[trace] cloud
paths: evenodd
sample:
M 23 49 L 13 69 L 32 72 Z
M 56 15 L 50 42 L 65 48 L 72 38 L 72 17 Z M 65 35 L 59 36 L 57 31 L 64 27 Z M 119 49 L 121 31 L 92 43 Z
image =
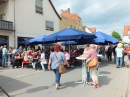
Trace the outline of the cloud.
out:
M 75 1 L 69 0 L 52 0 L 52 1 L 56 8 L 59 13 L 61 9 L 65 9 L 70 8 L 71 13 L 76 13 L 81 17 L 83 24 L 89 27 L 96 27 L 97 30 L 103 31 L 109 34 L 111 34 L 112 31 L 116 31 L 123 35 L 124 24 L 125 25 L 130 24 L 130 0 L 98 0 L 73 0 Z

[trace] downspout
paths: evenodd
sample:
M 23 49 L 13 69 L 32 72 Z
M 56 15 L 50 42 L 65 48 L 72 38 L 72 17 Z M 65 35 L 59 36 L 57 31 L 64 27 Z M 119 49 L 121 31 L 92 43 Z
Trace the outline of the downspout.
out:
M 16 37 L 15 24 L 15 0 L 14 1 L 14 48 L 16 48 Z

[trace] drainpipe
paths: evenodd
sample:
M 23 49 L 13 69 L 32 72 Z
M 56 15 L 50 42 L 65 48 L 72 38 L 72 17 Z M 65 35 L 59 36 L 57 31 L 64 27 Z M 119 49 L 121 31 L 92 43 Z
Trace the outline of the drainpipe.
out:
M 15 24 L 15 0 L 14 1 L 14 46 L 16 49 L 16 37 Z

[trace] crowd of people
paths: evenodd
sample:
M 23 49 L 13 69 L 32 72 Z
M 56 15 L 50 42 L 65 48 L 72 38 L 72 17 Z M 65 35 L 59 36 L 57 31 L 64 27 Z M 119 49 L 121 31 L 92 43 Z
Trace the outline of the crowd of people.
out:
M 37 69 L 41 69 L 45 71 L 45 69 L 51 69 L 54 71 L 55 75 L 56 88 L 57 90 L 60 85 L 60 79 L 61 75 L 58 70 L 58 65 L 59 67 L 58 61 L 68 67 L 72 66 L 71 65 L 72 59 L 78 56 L 82 57 L 81 56 L 86 58 L 86 60 L 95 56 L 96 56 L 97 60 L 97 66 L 96 66 L 92 68 L 88 68 L 87 64 L 86 67 L 86 75 L 87 73 L 86 80 L 89 81 L 90 81 L 90 73 L 94 84 L 93 88 L 98 88 L 99 86 L 98 79 L 97 75 L 98 61 L 101 61 L 101 58 L 97 57 L 97 53 L 100 54 L 105 57 L 111 62 L 112 60 L 112 56 L 114 56 L 114 58 L 113 62 L 116 63 L 118 69 L 125 65 L 123 64 L 129 65 L 130 63 L 130 43 L 127 48 L 121 43 L 117 43 L 119 44 L 112 45 L 108 45 L 102 46 L 104 45 L 99 45 L 97 46 L 92 44 L 90 45 L 86 45 L 86 47 L 84 48 L 77 49 L 73 50 L 73 49 L 68 50 L 68 49 L 63 50 L 62 48 L 63 47 L 58 44 L 57 43 L 54 47 L 50 47 L 46 49 L 45 49 L 38 47 L 38 49 L 34 49 L 36 48 L 29 46 L 26 48 L 22 48 L 24 47 L 20 46 L 16 49 L 12 47 L 7 48 L 7 46 L 5 45 L 0 47 L 0 62 L 2 67 L 5 68 L 8 66 L 7 62 L 10 61 L 10 63 L 14 69 L 17 68 L 24 68 L 28 66 L 28 64 L 31 64 L 32 68 Z M 124 58 L 128 59 L 127 60 L 127 62 L 124 62 Z M 8 59 L 9 56 L 10 58 L 10 60 L 6 60 Z

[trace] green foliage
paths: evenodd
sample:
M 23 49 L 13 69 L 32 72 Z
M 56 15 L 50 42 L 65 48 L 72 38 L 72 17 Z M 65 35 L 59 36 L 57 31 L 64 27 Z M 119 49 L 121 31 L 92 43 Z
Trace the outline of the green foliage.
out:
M 119 40 L 120 42 L 122 40 L 120 34 L 118 32 L 114 31 L 112 32 L 112 36 Z

